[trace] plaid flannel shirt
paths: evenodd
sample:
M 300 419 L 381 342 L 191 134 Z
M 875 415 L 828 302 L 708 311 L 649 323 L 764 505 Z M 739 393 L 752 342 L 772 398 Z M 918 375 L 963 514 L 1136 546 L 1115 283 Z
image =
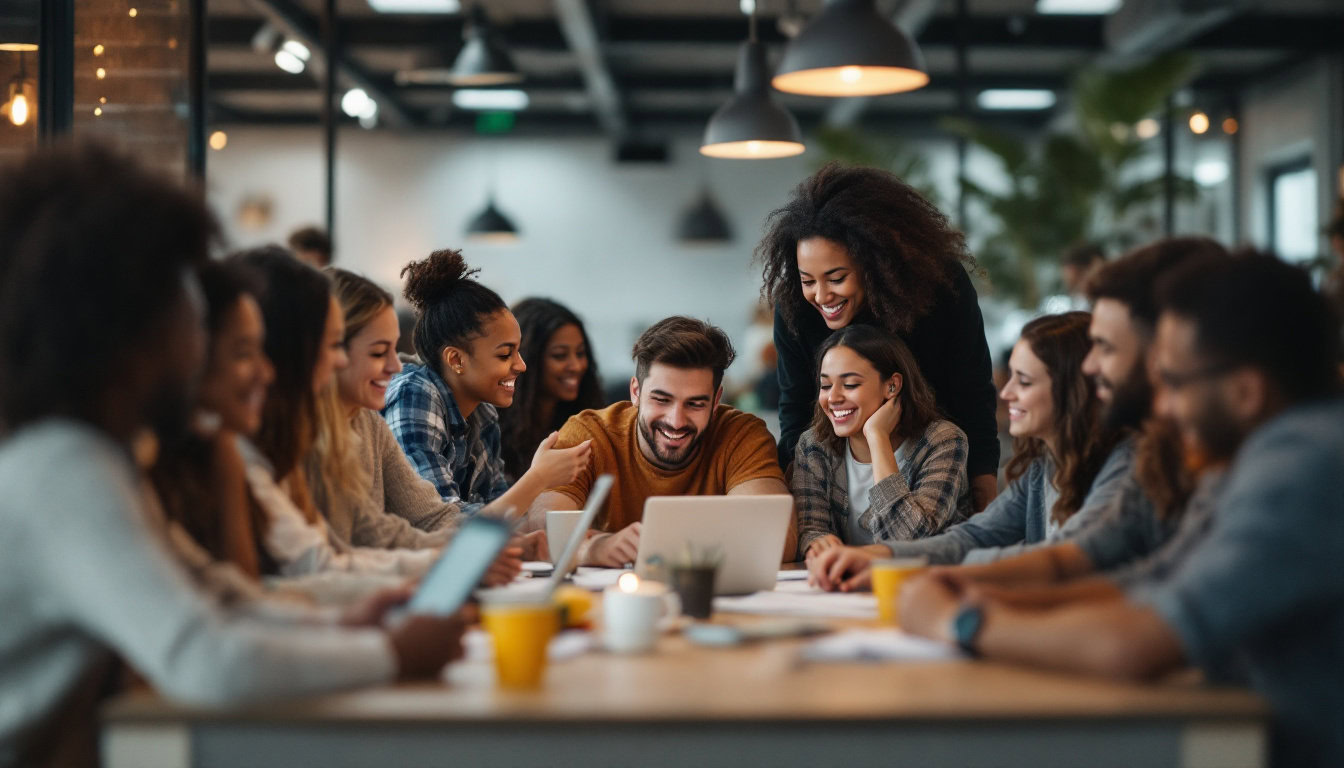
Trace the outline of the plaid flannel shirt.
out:
M 878 482 L 869 492 L 869 505 L 859 518 L 859 524 L 873 535 L 875 541 L 912 540 L 934 535 L 967 517 L 972 511 L 967 472 L 968 441 L 962 430 L 948 420 L 935 420 L 912 445 L 903 445 L 898 453 L 901 470 Z M 846 454 L 832 452 L 810 429 L 800 437 L 796 450 L 792 486 L 798 516 L 799 552 L 804 553 L 812 541 L 830 533 L 844 539 L 844 517 L 850 514 Z
M 496 408 L 482 402 L 467 420 L 463 418 L 448 387 L 439 374 L 426 365 L 410 363 L 394 377 L 389 387 L 383 414 L 402 449 L 421 476 L 432 482 L 445 501 L 462 503 L 462 511 L 470 516 L 509 489 L 500 448 L 500 431 Z

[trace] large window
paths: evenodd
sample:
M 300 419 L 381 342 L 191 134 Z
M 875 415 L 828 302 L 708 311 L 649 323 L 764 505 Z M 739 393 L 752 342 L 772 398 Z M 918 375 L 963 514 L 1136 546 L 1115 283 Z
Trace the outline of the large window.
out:
M 1270 213 L 1270 237 L 1272 248 L 1280 257 L 1290 261 L 1310 261 L 1319 255 L 1320 232 L 1316 174 L 1308 158 L 1294 163 L 1273 169 L 1269 175 Z

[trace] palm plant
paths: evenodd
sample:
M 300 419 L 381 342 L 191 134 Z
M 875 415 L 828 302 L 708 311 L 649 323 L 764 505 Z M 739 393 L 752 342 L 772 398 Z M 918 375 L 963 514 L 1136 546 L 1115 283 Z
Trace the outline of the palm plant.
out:
M 1042 268 L 1056 265 L 1058 256 L 1071 245 L 1088 240 L 1123 249 L 1156 232 L 1155 217 L 1140 215 L 1164 195 L 1165 176 L 1138 176 L 1135 167 L 1148 150 L 1134 128 L 1138 122 L 1164 108 L 1172 93 L 1191 78 L 1195 61 L 1184 54 L 1168 54 L 1124 71 L 1089 70 L 1079 74 L 1073 85 L 1074 124 L 1070 132 L 1055 132 L 1036 143 L 962 119 L 944 120 L 944 128 L 984 148 L 998 159 L 1009 181 L 1006 191 L 991 190 L 964 176 L 960 181 L 970 199 L 983 205 L 993 222 L 977 255 L 996 293 L 1016 299 L 1023 307 L 1034 307 L 1039 303 Z M 1187 199 L 1198 194 L 1194 181 L 1179 176 L 1173 181 L 1177 196 Z

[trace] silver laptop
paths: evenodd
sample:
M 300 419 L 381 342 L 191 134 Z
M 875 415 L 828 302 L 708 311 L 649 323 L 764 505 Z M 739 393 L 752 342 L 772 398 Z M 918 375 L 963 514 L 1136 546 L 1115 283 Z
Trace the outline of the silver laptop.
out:
M 686 552 L 702 553 L 717 547 L 723 557 L 715 582 L 715 594 L 742 594 L 774 588 L 793 509 L 793 497 L 789 495 L 649 497 L 645 505 L 635 571 L 642 577 L 668 581 L 666 567 L 684 557 Z

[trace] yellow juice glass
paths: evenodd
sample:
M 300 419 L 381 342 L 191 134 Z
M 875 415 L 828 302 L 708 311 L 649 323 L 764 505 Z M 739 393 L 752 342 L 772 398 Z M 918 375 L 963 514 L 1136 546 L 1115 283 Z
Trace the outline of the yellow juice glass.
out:
M 902 558 L 873 560 L 871 578 L 873 591 L 877 601 L 879 619 L 881 623 L 899 625 L 899 597 L 901 588 L 905 581 L 928 566 L 927 558 Z
M 493 639 L 495 664 L 499 685 L 511 688 L 535 688 L 540 686 L 547 663 L 547 650 L 550 640 L 559 631 L 559 608 L 553 603 L 512 603 L 502 602 L 482 604 L 482 624 Z

